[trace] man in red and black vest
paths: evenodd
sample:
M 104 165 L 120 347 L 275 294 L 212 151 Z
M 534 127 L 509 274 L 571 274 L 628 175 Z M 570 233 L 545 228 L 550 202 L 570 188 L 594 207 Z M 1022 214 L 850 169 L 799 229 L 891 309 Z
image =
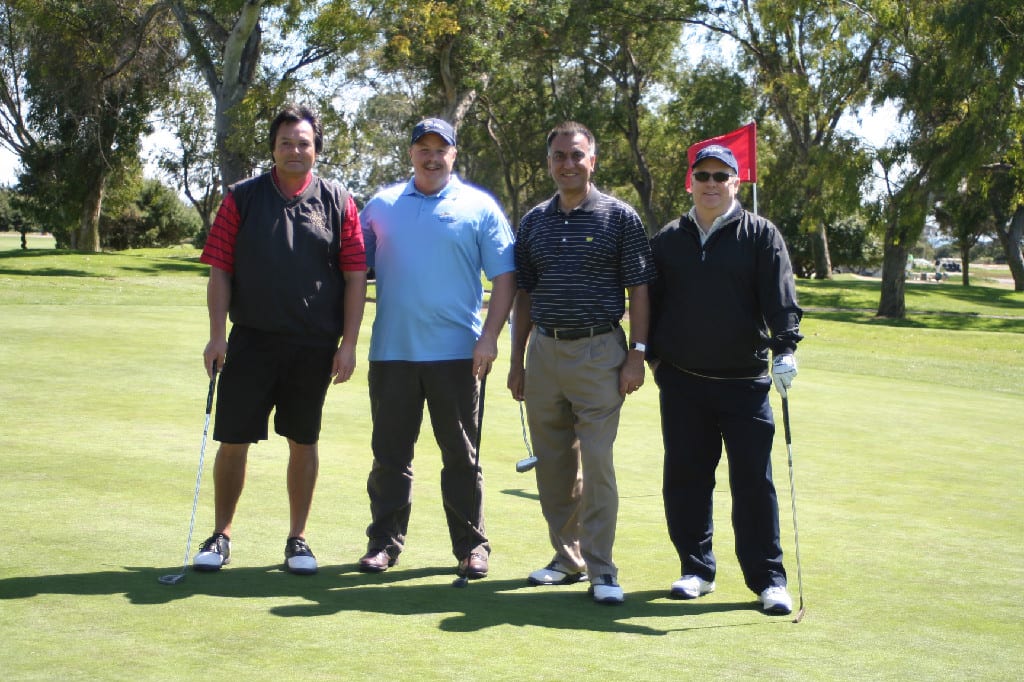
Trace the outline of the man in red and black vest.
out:
M 231 525 L 244 482 L 249 445 L 267 438 L 269 413 L 275 408 L 274 431 L 287 439 L 290 453 L 287 478 L 291 524 L 285 547 L 285 567 L 294 574 L 315 574 L 318 564 L 304 537 L 318 470 L 318 442 L 324 401 L 329 384 L 348 381 L 354 370 L 357 337 L 365 305 L 366 259 L 356 204 L 342 186 L 311 173 L 317 155 L 322 149 L 322 128 L 317 116 L 306 107 L 287 105 L 270 125 L 269 140 L 275 166 L 269 172 L 233 185 L 224 198 L 200 259 L 211 266 L 207 297 L 211 336 L 202 356 L 208 373 L 222 367 L 213 438 L 220 442 L 214 467 L 215 533 L 204 542 L 194 560 L 195 570 L 218 570 L 229 561 Z M 226 323 L 229 316 L 232 324 L 229 338 Z

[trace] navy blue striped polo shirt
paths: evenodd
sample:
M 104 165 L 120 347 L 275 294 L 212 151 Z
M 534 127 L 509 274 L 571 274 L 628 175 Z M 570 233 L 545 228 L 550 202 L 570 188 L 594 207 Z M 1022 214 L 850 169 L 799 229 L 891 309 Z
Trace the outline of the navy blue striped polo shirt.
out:
M 558 195 L 532 209 L 522 219 L 516 236 L 515 255 L 517 286 L 531 294 L 531 321 L 544 327 L 567 328 L 591 327 L 620 321 L 625 312 L 625 288 L 649 283 L 655 276 L 648 238 L 639 216 L 631 206 L 592 187 L 581 204 L 567 214 L 558 209 Z

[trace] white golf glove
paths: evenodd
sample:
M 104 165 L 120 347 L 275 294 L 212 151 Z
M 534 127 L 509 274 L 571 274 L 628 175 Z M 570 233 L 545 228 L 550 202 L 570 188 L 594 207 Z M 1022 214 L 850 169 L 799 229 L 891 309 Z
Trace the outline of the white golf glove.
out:
M 797 376 L 797 364 L 793 354 L 783 354 L 775 357 L 773 362 L 772 373 L 774 384 L 776 389 L 783 398 L 787 398 L 787 390 L 791 387 L 793 379 Z

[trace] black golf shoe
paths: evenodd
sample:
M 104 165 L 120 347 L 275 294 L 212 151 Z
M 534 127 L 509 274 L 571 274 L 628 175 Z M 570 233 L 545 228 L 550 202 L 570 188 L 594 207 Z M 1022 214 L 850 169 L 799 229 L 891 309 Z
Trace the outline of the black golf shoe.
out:
M 228 564 L 230 560 L 230 539 L 224 533 L 215 533 L 202 544 L 199 551 L 195 556 L 193 566 L 196 571 L 217 571 L 224 565 Z
M 300 537 L 289 537 L 286 543 L 285 554 L 286 559 L 285 564 L 288 571 L 294 574 L 301 575 L 311 575 L 316 573 L 318 569 L 316 558 L 311 551 L 305 539 Z

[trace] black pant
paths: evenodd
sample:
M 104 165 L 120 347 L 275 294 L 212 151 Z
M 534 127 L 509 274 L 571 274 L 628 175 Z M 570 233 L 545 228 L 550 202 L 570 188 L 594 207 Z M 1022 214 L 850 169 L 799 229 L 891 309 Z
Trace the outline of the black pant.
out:
M 479 385 L 472 373 L 472 359 L 433 362 L 378 361 L 369 363 L 369 395 L 373 422 L 372 445 L 374 461 L 367 483 L 372 519 L 367 532 L 369 549 L 387 549 L 393 558 L 403 550 L 412 506 L 413 460 L 415 443 L 419 435 L 425 402 L 429 411 L 434 434 L 442 455 L 441 492 L 454 555 L 460 560 L 474 551 L 490 552 L 484 527 L 482 472 L 474 465 L 478 432 Z
M 771 386 L 771 377 L 739 379 L 712 379 L 695 376 L 663 363 L 657 369 L 656 380 L 659 386 L 664 447 L 663 498 L 670 537 L 680 557 L 682 573 L 696 575 L 708 581 L 715 579 L 716 563 L 712 548 L 713 521 L 712 504 L 716 468 L 721 458 L 723 440 L 728 460 L 736 554 L 747 586 L 757 594 L 772 585 L 786 585 L 786 574 L 782 563 L 777 496 L 772 478 L 771 455 L 775 427 L 768 397 Z

